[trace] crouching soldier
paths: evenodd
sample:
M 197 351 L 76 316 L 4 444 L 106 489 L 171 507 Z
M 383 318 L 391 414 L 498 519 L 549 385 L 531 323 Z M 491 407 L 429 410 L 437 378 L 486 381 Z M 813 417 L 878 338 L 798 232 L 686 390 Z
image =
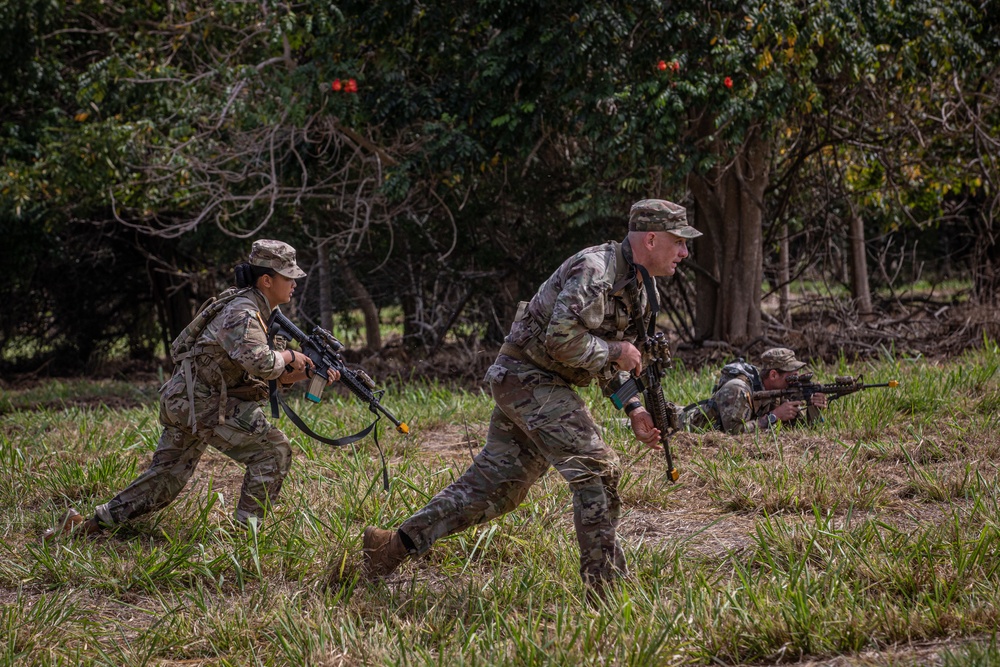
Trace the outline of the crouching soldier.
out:
M 261 406 L 268 396 L 267 381 L 276 380 L 285 385 L 304 379 L 315 364 L 303 354 L 269 347 L 266 323 L 273 309 L 291 300 L 297 280 L 307 275 L 297 266 L 295 249 L 276 240 L 257 240 L 253 245 L 248 262 L 236 267 L 236 287 L 228 289 L 204 307 L 170 347 L 175 367 L 172 376 L 160 389 L 160 422 L 164 428 L 148 469 L 111 500 L 99 506 L 88 520 L 70 508 L 55 527 L 45 532 L 44 539 L 71 532 L 89 534 L 114 527 L 169 505 L 188 482 L 208 445 L 247 466 L 235 514 L 235 520 L 244 525 L 252 516 L 262 520 L 271 503 L 276 501 L 293 456 L 286 435 L 266 419 Z M 339 375 L 331 369 L 328 382 L 339 380 Z

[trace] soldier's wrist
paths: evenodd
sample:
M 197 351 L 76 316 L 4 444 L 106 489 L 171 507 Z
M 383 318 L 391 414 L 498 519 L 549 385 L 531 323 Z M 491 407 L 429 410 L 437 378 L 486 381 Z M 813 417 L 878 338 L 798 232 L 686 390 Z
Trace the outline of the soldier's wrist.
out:
M 641 401 L 633 401 L 624 405 L 623 410 L 627 416 L 631 416 L 634 411 L 643 407 Z

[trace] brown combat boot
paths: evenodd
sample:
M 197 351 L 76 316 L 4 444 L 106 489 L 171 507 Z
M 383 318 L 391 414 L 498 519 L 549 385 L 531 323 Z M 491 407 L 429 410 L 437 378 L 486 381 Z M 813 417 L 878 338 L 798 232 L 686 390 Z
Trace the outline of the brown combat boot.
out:
M 56 525 L 44 531 L 42 535 L 43 542 L 50 542 L 60 536 L 66 536 L 75 534 L 86 536 L 100 531 L 100 527 L 94 519 L 87 520 L 74 509 L 70 508 L 60 518 Z
M 371 579 L 384 577 L 390 574 L 410 555 L 396 530 L 385 530 L 372 526 L 368 526 L 363 533 L 363 573 L 365 577 Z

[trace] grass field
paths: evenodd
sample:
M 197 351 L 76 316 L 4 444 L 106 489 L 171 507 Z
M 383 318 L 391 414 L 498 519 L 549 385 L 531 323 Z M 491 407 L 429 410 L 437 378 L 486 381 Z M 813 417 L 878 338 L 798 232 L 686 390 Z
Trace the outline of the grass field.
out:
M 426 557 L 407 563 L 387 582 L 356 581 L 361 532 L 366 524 L 396 525 L 463 471 L 484 438 L 491 403 L 481 395 L 428 384 L 389 388 L 385 403 L 413 427 L 409 438 L 383 431 L 381 441 L 390 460 L 391 490 L 382 490 L 378 455 L 370 440 L 336 451 L 305 439 L 283 418 L 297 454 L 279 508 L 261 528 L 239 529 L 230 520 L 243 469 L 215 452 L 207 453 L 190 484 L 171 507 L 114 534 L 42 545 L 37 536 L 69 505 L 87 515 L 145 468 L 158 437 L 155 388 L 96 382 L 54 382 L 0 395 L 0 665 L 666 665 L 671 664 L 1000 665 L 1000 513 L 997 466 L 1000 459 L 1000 348 L 989 342 L 948 363 L 890 356 L 873 363 L 816 368 L 820 380 L 848 371 L 863 372 L 869 382 L 899 379 L 900 388 L 859 393 L 834 403 L 822 424 L 753 437 L 683 434 L 673 440 L 680 483 L 665 482 L 662 461 L 634 441 L 596 390 L 584 392 L 625 464 L 621 534 L 633 575 L 598 609 L 584 603 L 567 485 L 551 472 L 532 490 L 522 507 L 502 519 L 439 542 Z M 292 402 L 320 432 L 341 435 L 365 425 L 362 406 L 330 390 L 321 406 Z M 707 395 L 714 373 L 677 370 L 665 382 L 668 398 L 684 404 Z

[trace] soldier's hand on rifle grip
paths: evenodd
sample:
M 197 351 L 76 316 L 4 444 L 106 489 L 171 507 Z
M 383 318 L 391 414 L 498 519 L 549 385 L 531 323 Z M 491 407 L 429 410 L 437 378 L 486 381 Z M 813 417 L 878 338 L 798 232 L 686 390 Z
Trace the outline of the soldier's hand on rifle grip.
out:
M 620 370 L 630 372 L 637 376 L 642 372 L 642 354 L 632 343 L 625 341 L 613 341 L 608 343 L 609 351 L 609 362 L 615 363 Z
M 313 361 L 305 354 L 288 349 L 281 353 L 286 365 L 284 374 L 281 378 L 282 384 L 290 384 L 305 379 L 311 375 L 315 365 Z
M 784 401 L 777 406 L 772 412 L 780 421 L 785 422 L 791 421 L 798 417 L 804 403 L 801 401 Z
M 638 440 L 655 450 L 662 450 L 662 446 L 659 444 L 661 432 L 655 427 L 652 416 L 644 407 L 640 407 L 632 410 L 629 416 L 632 429 Z

